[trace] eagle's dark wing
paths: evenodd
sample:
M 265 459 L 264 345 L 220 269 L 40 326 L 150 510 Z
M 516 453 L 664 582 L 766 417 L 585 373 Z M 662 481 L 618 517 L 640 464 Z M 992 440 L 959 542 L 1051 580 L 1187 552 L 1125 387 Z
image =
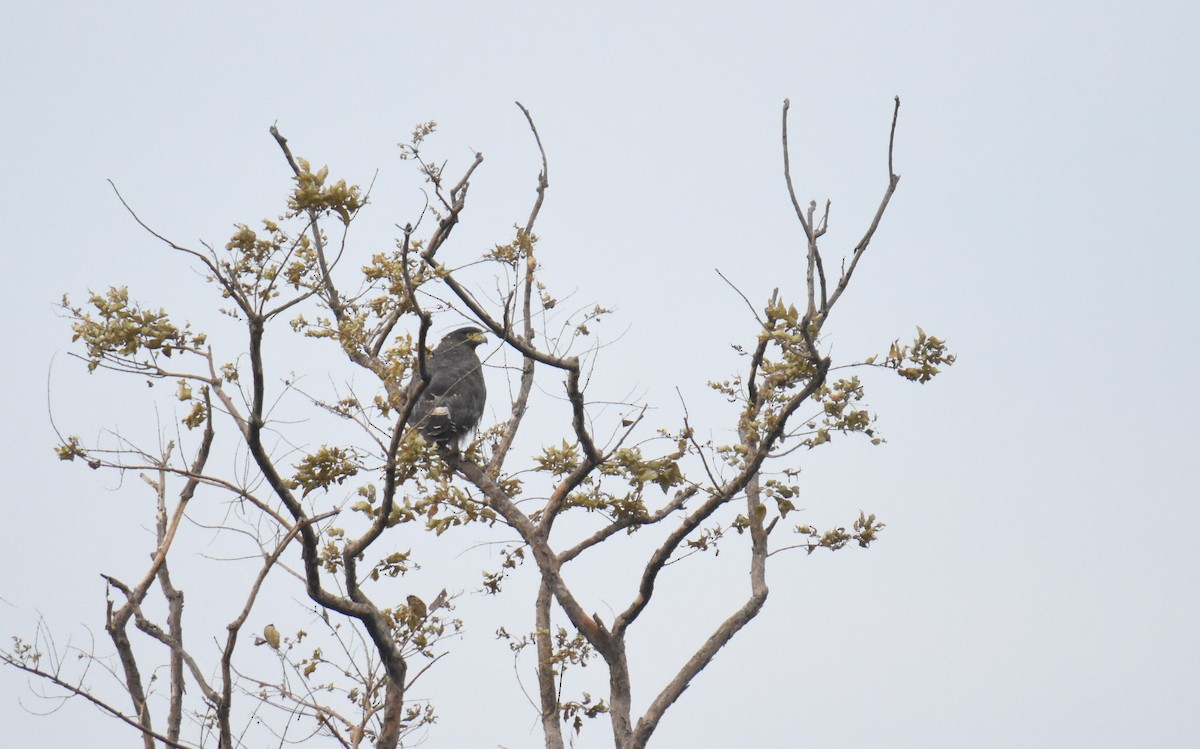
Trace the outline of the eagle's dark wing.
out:
M 474 350 L 484 338 L 482 332 L 474 328 L 463 328 L 444 337 L 425 365 L 430 379 L 413 408 L 412 423 L 418 427 L 426 437 L 440 444 L 456 444 L 476 427 L 482 415 L 486 399 L 486 387 L 482 372 L 482 365 Z

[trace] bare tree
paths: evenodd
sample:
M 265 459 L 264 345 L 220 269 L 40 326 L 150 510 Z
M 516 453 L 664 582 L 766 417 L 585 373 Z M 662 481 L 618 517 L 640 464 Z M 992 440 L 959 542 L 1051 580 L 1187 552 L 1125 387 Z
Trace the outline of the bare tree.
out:
M 785 100 L 781 133 L 785 184 L 806 239 L 799 306 L 777 288 L 760 310 L 743 295 L 756 320 L 739 375 L 709 385 L 735 406 L 731 444 L 714 444 L 689 419 L 646 434 L 644 403 L 602 413 L 585 393 L 595 347 L 574 352 L 606 310 L 597 304 L 566 315 L 539 277 L 536 224 L 549 184 L 548 162 L 532 116 L 522 107 L 542 157 L 533 207 L 515 235 L 477 258 L 493 270 L 500 292 L 488 297 L 446 255 L 482 153 L 452 183 L 424 150 L 436 123 L 420 124 L 402 149 L 430 186 L 423 215 L 403 226 L 394 251 L 375 254 L 358 274 L 344 269 L 350 228 L 369 196 L 293 155 L 286 137 L 270 128 L 296 180 L 284 212 L 255 229 L 242 224 L 223 247 L 188 248 L 159 235 L 126 206 L 147 232 L 200 265 L 244 335 L 245 346 L 219 342 L 131 299 L 123 287 L 92 295 L 86 305 L 63 304 L 88 367 L 178 384 L 175 396 L 191 411 L 150 451 L 115 433 L 107 444 L 85 445 L 77 436 L 63 436 L 58 455 L 102 469 L 143 476 L 157 500 L 152 562 L 133 585 L 106 574 L 111 598 L 105 626 L 117 658 L 110 662 L 84 649 L 85 661 L 106 667 L 129 702 L 122 706 L 82 675 L 66 677 L 63 656 L 45 630 L 3 653 L 4 661 L 89 701 L 138 729 L 144 747 L 243 746 L 248 727 L 276 709 L 281 719 L 268 730 L 293 742 L 321 735 L 342 746 L 394 747 L 435 718 L 434 707 L 408 691 L 463 624 L 447 615 L 462 581 L 447 578 L 428 604 L 414 591 L 397 598 L 394 584 L 417 562 L 399 546 L 422 528 L 437 535 L 469 525 L 504 547 L 502 568 L 483 572 L 484 591 L 500 593 L 505 575 L 529 558 L 540 580 L 527 635 L 504 635 L 517 655 L 531 648 L 545 746 L 561 748 L 585 718 L 608 714 L 615 748 L 645 747 L 667 711 L 729 641 L 762 611 L 768 594 L 766 566 L 773 553 L 870 545 L 884 525 L 867 513 L 832 531 L 780 524 L 795 508 L 797 457 L 843 433 L 878 441 L 859 377 L 831 373 L 852 368 L 892 370 L 909 381 L 926 382 L 955 359 L 941 339 L 924 334 L 879 356 L 835 364 L 822 350 L 822 332 L 874 237 L 900 178 L 892 168 L 899 98 L 888 138 L 886 188 L 873 218 L 836 273 L 827 274 L 820 244 L 829 224 L 830 203 L 802 205 L 792 184 Z M 654 697 L 638 715 L 627 649 L 668 565 L 721 546 L 744 545 L 750 561 L 745 595 L 665 684 L 645 686 Z M 430 445 L 409 423 L 414 401 L 429 380 L 426 362 L 434 312 L 456 312 L 491 332 L 514 357 L 507 415 L 464 448 Z M 251 544 L 227 587 L 239 590 L 223 636 L 206 645 L 184 635 L 183 592 L 174 585 L 168 568 L 185 518 L 221 537 Z M 607 620 L 563 572 L 574 560 L 609 553 L 616 536 L 638 531 L 646 553 L 632 582 L 635 594 Z M 322 340 L 371 381 L 366 388 L 347 379 L 330 398 L 301 389 L 296 365 L 267 344 L 281 333 Z M 276 664 L 269 675 L 239 647 L 268 577 L 301 584 L 317 634 L 267 624 L 253 640 Z M 536 434 L 543 448 L 524 462 L 511 459 L 537 383 L 562 390 L 565 435 Z M 571 697 L 568 672 L 598 657 L 608 673 L 607 698 Z M 289 408 L 322 415 L 333 427 L 292 423 Z M 333 442 L 305 448 L 315 434 L 337 436 Z M 231 445 L 215 450 L 218 434 Z

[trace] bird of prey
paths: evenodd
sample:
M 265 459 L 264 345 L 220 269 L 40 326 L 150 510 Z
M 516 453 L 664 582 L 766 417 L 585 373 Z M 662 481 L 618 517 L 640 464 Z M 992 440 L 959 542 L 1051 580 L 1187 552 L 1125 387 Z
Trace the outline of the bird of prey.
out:
M 485 340 L 483 331 L 474 327 L 464 327 L 447 334 L 433 351 L 425 366 L 430 379 L 412 409 L 411 420 L 426 438 L 443 446 L 458 445 L 465 436 L 476 427 L 482 415 L 486 397 L 486 391 L 481 362 L 474 349 Z

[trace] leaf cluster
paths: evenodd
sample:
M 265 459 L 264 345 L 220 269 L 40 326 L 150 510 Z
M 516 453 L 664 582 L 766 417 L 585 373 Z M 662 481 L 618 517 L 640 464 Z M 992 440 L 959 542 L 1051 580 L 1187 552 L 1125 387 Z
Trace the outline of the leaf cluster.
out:
M 207 341 L 206 334 L 193 332 L 188 324 L 180 327 L 171 322 L 169 315 L 164 309 L 152 310 L 130 300 L 128 287 L 112 287 L 102 294 L 93 293 L 88 299 L 91 310 L 71 305 L 68 296 L 63 296 L 62 306 L 72 320 L 73 341 L 83 341 L 85 348 L 89 371 L 93 371 L 105 361 L 116 361 L 130 367 L 130 358 L 144 352 L 155 362 L 159 355 L 168 358 L 179 352 L 200 352 Z
M 797 526 L 794 531 L 809 538 L 808 543 L 803 545 L 809 554 L 818 549 L 827 549 L 834 551 L 842 548 L 852 541 L 856 542 L 861 548 L 866 548 L 878 538 L 878 534 L 887 526 L 873 514 L 868 515 L 860 511 L 860 517 L 854 521 L 850 530 L 843 527 L 822 531 L 806 524 Z
M 893 369 L 903 378 L 923 384 L 928 382 L 941 371 L 941 367 L 952 365 L 956 360 L 956 355 L 949 352 L 944 339 L 927 335 L 922 328 L 917 327 L 918 334 L 911 344 L 901 345 L 898 340 L 892 343 L 883 366 Z
M 296 158 L 299 169 L 294 178 L 296 184 L 289 199 L 287 216 L 292 217 L 313 215 L 320 216 L 332 214 L 336 215 L 343 225 L 348 225 L 353 217 L 365 204 L 366 200 L 357 186 L 339 180 L 331 184 L 326 184 L 329 172 L 328 167 L 324 166 L 314 172 L 308 162 L 302 158 Z

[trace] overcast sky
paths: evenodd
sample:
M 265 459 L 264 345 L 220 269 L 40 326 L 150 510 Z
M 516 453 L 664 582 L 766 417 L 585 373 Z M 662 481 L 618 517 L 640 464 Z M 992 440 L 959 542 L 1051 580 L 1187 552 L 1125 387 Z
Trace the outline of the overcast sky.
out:
M 0 636 L 28 632 L 40 612 L 63 641 L 103 636 L 102 570 L 135 577 L 150 549 L 128 526 L 149 522 L 145 490 L 54 459 L 47 381 L 61 428 L 82 435 L 154 418 L 109 377 L 83 375 L 55 302 L 120 283 L 148 302 L 202 312 L 210 287 L 131 222 L 105 180 L 113 180 L 142 217 L 172 239 L 224 243 L 233 224 L 278 214 L 290 177 L 267 128 L 276 121 L 299 155 L 376 190 L 352 251 L 358 260 L 382 249 L 421 205 L 420 183 L 396 149 L 419 120 L 442 124 L 433 147 L 455 175 L 482 151 L 464 223 L 448 251 L 461 261 L 507 237 L 528 212 L 539 161 L 516 99 L 531 108 L 549 155 L 551 186 L 539 225 L 546 276 L 560 295 L 616 309 L 597 334 L 613 344 L 596 361 L 595 398 L 635 395 L 654 406 L 655 425 L 675 426 L 681 391 L 694 415 L 723 414 L 703 385 L 739 366 L 728 344 L 752 340 L 754 319 L 714 271 L 717 267 L 759 305 L 775 286 L 794 300 L 802 293 L 801 236 L 781 179 L 779 124 L 782 99 L 792 99 L 793 171 L 802 200 L 834 201 L 826 253 L 836 258 L 855 244 L 884 189 L 892 96 L 903 99 L 894 157 L 903 181 L 879 232 L 827 331 L 834 358 L 864 356 L 920 326 L 949 340 L 960 362 L 926 387 L 868 377 L 870 403 L 888 443 L 873 449 L 843 439 L 804 457 L 802 507 L 815 524 L 842 524 L 866 508 L 889 524 L 871 550 L 773 558 L 767 609 L 687 692 L 662 724 L 657 746 L 996 747 L 1194 747 L 1200 745 L 1200 509 L 1195 483 L 1200 255 L 1194 223 L 1200 196 L 1200 4 L 1044 1 L 996 3 L 373 3 L 17 3 L 0 20 L 0 188 L 8 285 L 2 299 L 8 343 L 2 377 L 7 575 L 0 585 Z M 538 746 L 531 712 L 517 692 L 507 654 L 484 627 L 463 646 L 481 659 L 440 662 L 443 716 L 426 747 Z M 132 745 L 134 734 L 80 703 L 44 719 L 24 677 L 0 670 L 0 718 L 12 746 Z M 704 636 L 663 612 L 658 637 L 630 645 L 634 665 Z M 705 562 L 673 578 L 683 611 L 705 595 Z M 487 609 L 495 620 L 528 627 L 516 597 Z M 606 722 L 586 728 L 579 746 L 605 746 L 610 731 Z M 492 407 L 503 408 L 503 380 L 494 380 Z M 489 656 L 499 669 L 494 678 L 475 670 Z

